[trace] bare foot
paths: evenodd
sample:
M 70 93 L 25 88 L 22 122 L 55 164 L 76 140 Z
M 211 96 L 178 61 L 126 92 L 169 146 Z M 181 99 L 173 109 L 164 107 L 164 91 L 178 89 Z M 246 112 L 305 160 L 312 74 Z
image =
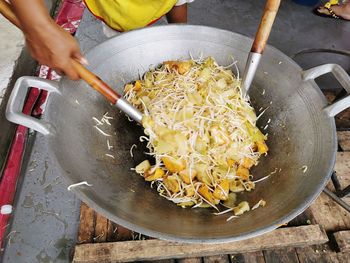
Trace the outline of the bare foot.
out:
M 350 3 L 346 3 L 348 4 L 340 5 L 332 5 L 331 8 L 334 11 L 335 15 L 336 15 L 346 20 L 350 20 Z M 328 9 L 322 6 L 317 9 L 317 10 L 319 13 L 327 15 L 331 15 L 331 14 Z

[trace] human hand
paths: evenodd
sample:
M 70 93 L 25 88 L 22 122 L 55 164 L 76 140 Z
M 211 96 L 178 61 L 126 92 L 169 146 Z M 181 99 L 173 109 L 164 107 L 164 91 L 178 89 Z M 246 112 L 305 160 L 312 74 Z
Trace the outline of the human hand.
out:
M 27 45 L 32 56 L 41 64 L 46 65 L 52 68 L 60 74 L 63 73 L 73 80 L 77 80 L 80 78 L 78 73 L 74 67 L 72 61 L 73 58 L 83 64 L 87 64 L 86 60 L 81 54 L 78 43 L 69 33 L 57 25 L 53 20 L 38 28 L 30 28 L 24 31 Z

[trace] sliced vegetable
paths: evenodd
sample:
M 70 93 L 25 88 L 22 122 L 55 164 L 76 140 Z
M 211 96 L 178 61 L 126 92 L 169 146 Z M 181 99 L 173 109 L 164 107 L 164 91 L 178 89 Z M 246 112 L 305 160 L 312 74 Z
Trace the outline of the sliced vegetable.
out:
M 168 61 L 164 62 L 164 64 L 169 66 L 170 69 L 175 70 L 180 74 L 182 75 L 189 71 L 192 63 L 189 61 L 183 61 L 185 62 L 177 61 Z
M 162 178 L 165 174 L 164 170 L 160 168 L 156 168 L 155 172 L 151 175 L 145 178 L 146 181 L 152 181 Z
M 237 176 L 241 177 L 244 180 L 249 180 L 249 170 L 241 165 L 240 165 L 237 170 L 236 172 Z
M 134 90 L 136 91 L 140 91 L 142 87 L 141 81 L 140 80 L 136 80 L 135 84 L 134 85 Z
M 140 164 L 135 167 L 135 171 L 140 174 L 142 174 L 148 171 L 151 167 L 150 162 L 148 160 L 144 160 L 144 161 L 140 163 Z
M 227 200 L 226 200 L 223 202 L 224 206 L 231 208 L 234 208 L 236 206 L 236 202 L 237 196 L 236 198 L 236 193 L 232 193 L 232 192 L 228 194 L 228 196 Z
M 210 130 L 211 139 L 215 144 L 222 145 L 228 142 L 228 137 L 223 131 L 222 132 L 218 126 L 212 126 Z
M 242 166 L 248 169 L 250 169 L 255 163 L 255 161 L 254 160 L 250 158 L 244 157 L 243 161 Z
M 233 208 L 234 215 L 239 216 L 237 215 L 241 215 L 246 212 L 250 210 L 249 203 L 245 201 L 243 201 L 239 203 L 237 207 Z
M 132 91 L 133 87 L 133 85 L 131 84 L 126 84 L 124 88 L 125 93 L 126 92 L 128 92 Z
M 197 173 L 197 179 L 201 182 L 205 183 L 207 185 L 211 185 L 211 180 L 207 172 L 208 166 L 204 164 L 196 164 L 195 167 L 194 167 Z
M 205 68 L 200 72 L 199 76 L 199 80 L 203 82 L 204 82 L 210 79 L 211 75 L 210 69 L 209 68 Z
M 190 185 L 186 187 L 185 190 L 186 197 L 190 197 L 195 195 L 195 188 L 191 185 Z
M 162 157 L 162 160 L 166 168 L 171 172 L 179 172 L 185 169 L 185 165 L 183 161 L 181 160 L 170 157 Z
M 184 207 L 182 208 L 190 207 L 194 205 L 194 202 L 192 201 L 186 201 L 188 202 L 183 202 L 176 204 L 179 206 Z
M 266 140 L 266 136 L 262 134 L 260 130 L 256 127 L 251 124 L 250 122 L 246 122 L 246 126 L 248 131 L 254 142 L 262 141 Z
M 243 185 L 241 181 L 237 180 L 232 180 L 231 182 L 230 180 L 230 185 L 229 187 L 231 192 L 236 193 L 245 191 L 244 185 Z
M 165 178 L 164 177 L 163 183 L 167 189 L 173 193 L 176 193 L 180 191 L 180 188 L 179 183 L 176 177 L 174 176 L 169 176 Z
M 181 178 L 186 184 L 190 184 L 192 180 L 193 181 L 197 174 L 198 173 L 194 170 L 186 169 L 179 172 L 180 179 Z
M 226 179 L 225 179 L 216 187 L 213 193 L 214 197 L 220 200 L 227 200 L 229 191 L 229 181 Z
M 223 78 L 222 78 L 218 80 L 216 84 L 218 88 L 222 89 L 226 88 L 227 84 L 225 79 Z
M 260 154 L 266 154 L 268 150 L 268 147 L 264 141 L 257 141 L 256 143 L 258 150 Z
M 213 204 L 215 201 L 215 199 L 213 195 L 210 191 L 208 187 L 205 185 L 201 186 L 198 190 L 199 194 L 210 203 Z
M 228 166 L 231 167 L 236 163 L 233 159 L 228 159 L 227 162 Z
M 259 202 L 253 206 L 251 210 L 254 210 L 258 208 L 259 207 L 265 207 L 266 203 L 266 201 L 262 199 L 260 200 L 259 201 Z

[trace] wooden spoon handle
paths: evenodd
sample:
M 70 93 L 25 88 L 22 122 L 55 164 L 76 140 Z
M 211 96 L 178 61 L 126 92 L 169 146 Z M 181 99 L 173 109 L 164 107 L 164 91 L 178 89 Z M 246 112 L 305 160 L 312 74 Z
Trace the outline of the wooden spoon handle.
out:
M 273 24 L 278 10 L 280 5 L 281 0 L 267 0 L 264 10 L 263 16 L 262 18 L 251 49 L 251 52 L 262 54 L 264 50 Z
M 104 96 L 107 100 L 114 104 L 116 104 L 117 101 L 121 96 L 110 87 L 97 76 L 90 71 L 80 63 L 72 58 L 72 63 L 75 69 L 78 73 L 81 79 L 82 79 L 86 82 L 94 89 Z M 0 0 L 0 13 L 12 23 L 20 29 L 21 29 L 20 23 L 17 17 L 13 11 L 11 5 L 4 0 Z
M 90 71 L 80 63 L 73 59 L 72 58 L 72 63 L 75 69 L 78 73 L 81 79 L 82 79 L 94 89 L 104 96 L 105 98 L 113 104 L 116 104 L 117 100 L 122 96 L 116 92 L 111 88 L 103 81 L 100 78 Z

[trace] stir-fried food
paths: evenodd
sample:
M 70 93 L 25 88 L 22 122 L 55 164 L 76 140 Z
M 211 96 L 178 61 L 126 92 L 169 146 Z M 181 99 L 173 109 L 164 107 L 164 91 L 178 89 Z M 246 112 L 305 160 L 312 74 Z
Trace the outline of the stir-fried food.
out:
M 243 97 L 240 87 L 240 80 L 228 69 L 217 64 L 212 57 L 199 61 L 167 61 L 158 67 L 147 72 L 143 78 L 125 86 L 125 96 L 128 101 L 144 113 L 143 124 L 146 136 L 141 137 L 148 142 L 149 155 L 153 156 L 156 163 L 151 165 L 149 160 L 144 161 L 135 167 L 136 172 L 143 176 L 145 180 L 155 182 L 160 195 L 183 207 L 217 207 L 219 203 L 231 209 L 236 216 L 250 210 L 248 202 L 244 201 L 236 204 L 236 193 L 254 190 L 255 185 L 252 180 L 253 176 L 250 171 L 253 166 L 257 165 L 260 156 L 267 153 L 266 137 L 256 126 L 257 117 L 247 97 Z

